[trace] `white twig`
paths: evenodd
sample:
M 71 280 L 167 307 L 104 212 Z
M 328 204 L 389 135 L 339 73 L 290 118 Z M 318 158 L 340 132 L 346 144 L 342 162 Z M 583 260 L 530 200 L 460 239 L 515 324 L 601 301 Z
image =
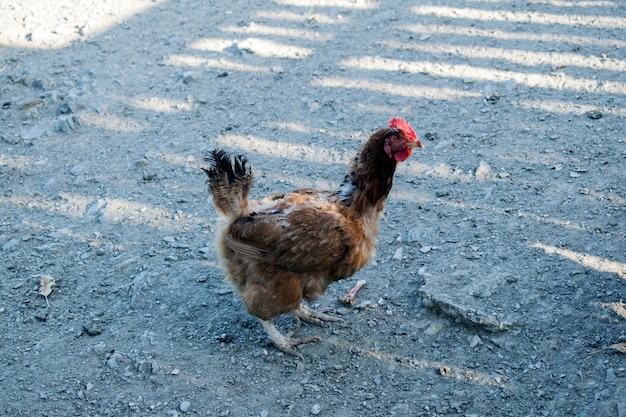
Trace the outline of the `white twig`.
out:
M 366 284 L 366 280 L 359 280 L 354 287 L 347 292 L 345 296 L 339 299 L 340 302 L 347 305 L 354 306 L 355 302 L 355 299 L 356 295 L 362 287 Z

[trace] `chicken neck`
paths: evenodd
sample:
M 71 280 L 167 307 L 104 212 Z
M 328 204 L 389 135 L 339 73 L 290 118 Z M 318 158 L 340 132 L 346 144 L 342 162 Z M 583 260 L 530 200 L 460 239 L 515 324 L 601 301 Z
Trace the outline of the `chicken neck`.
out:
M 384 150 L 384 140 L 395 132 L 391 129 L 384 128 L 375 132 L 366 143 L 364 143 L 352 162 L 350 168 L 338 190 L 338 198 L 343 204 L 361 214 L 375 206 L 377 211 L 381 211 L 392 185 L 397 162 L 386 154 Z

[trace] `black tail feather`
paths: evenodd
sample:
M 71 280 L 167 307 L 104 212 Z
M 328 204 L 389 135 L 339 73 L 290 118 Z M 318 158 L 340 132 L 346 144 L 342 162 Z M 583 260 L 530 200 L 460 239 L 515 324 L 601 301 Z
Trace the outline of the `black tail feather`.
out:
M 205 157 L 205 161 L 211 165 L 209 169 L 202 168 L 208 176 L 209 180 L 218 178 L 222 179 L 225 174 L 227 177 L 228 183 L 231 184 L 246 177 L 250 173 L 250 169 L 246 167 L 247 159 L 244 155 L 237 155 L 233 158 L 227 151 L 215 149 L 209 155 Z
M 213 195 L 215 204 L 218 209 L 228 215 L 242 215 L 241 211 L 246 207 L 248 195 L 252 184 L 252 173 L 251 169 L 247 164 L 247 160 L 245 156 L 241 155 L 237 155 L 233 157 L 226 151 L 217 149 L 210 152 L 204 159 L 209 164 L 209 168 L 200 168 L 205 172 L 208 177 L 207 181 L 210 191 Z

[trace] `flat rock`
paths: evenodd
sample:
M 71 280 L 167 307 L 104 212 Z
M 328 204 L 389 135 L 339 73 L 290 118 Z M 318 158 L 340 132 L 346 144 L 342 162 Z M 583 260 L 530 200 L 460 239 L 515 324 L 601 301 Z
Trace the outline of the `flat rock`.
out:
M 448 315 L 456 321 L 476 325 L 486 330 L 496 332 L 510 330 L 517 321 L 513 312 L 508 310 L 508 305 L 500 302 L 497 297 L 477 297 L 476 294 L 489 291 L 484 289 L 489 285 L 489 277 L 481 277 L 476 283 L 470 278 L 465 280 L 466 285 L 460 285 L 454 280 L 420 271 L 425 283 L 419 290 L 423 305 L 429 308 L 435 308 Z M 500 285 L 500 278 L 493 278 L 491 282 L 494 285 Z

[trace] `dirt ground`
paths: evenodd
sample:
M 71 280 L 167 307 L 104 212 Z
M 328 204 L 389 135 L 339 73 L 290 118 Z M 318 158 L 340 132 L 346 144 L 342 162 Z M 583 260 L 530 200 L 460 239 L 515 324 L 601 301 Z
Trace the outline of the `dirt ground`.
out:
M 443 416 L 626 417 L 626 354 L 608 346 L 626 343 L 626 8 L 621 0 L 389 0 L 275 0 L 270 2 L 198 0 L 3 2 L 0 14 L 0 416 Z M 407 118 L 427 147 L 400 165 L 381 225 L 377 261 L 346 281 L 336 283 L 314 307 L 329 307 L 344 322 L 297 328 L 291 316 L 274 320 L 281 331 L 322 336 L 323 342 L 300 346 L 304 361 L 275 350 L 224 279 L 213 247 L 215 210 L 208 200 L 201 167 L 203 153 L 217 147 L 248 155 L 256 175 L 254 198 L 305 186 L 336 188 L 359 144 L 394 115 Z M 368 280 L 352 309 L 336 300 L 360 279 Z M 42 275 L 56 280 L 47 299 L 39 293 Z

